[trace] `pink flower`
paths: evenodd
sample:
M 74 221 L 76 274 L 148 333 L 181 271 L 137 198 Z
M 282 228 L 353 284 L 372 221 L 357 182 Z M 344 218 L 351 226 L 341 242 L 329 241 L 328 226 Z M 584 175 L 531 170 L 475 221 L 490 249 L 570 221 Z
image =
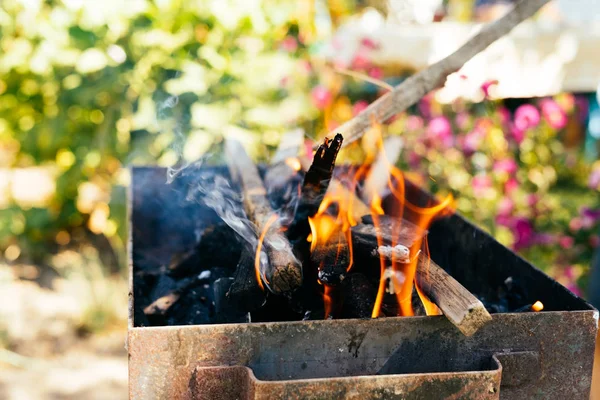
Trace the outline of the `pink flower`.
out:
M 379 44 L 371 38 L 365 37 L 364 39 L 363 37 L 360 43 L 362 47 L 363 46 L 368 49 L 373 50 L 379 48 Z
M 420 164 L 421 158 L 416 152 L 412 151 L 410 151 L 408 155 L 408 163 L 411 168 L 416 169 L 417 169 Z
M 478 150 L 482 141 L 481 135 L 477 131 L 473 131 L 464 136 L 462 143 L 462 147 L 463 151 L 467 156 L 471 155 Z
M 521 144 L 525 137 L 525 131 L 523 130 L 518 129 L 517 127 L 513 125 L 510 131 L 511 135 L 517 144 Z
M 421 98 L 418 104 L 419 113 L 425 118 L 430 118 L 432 113 L 432 109 L 433 95 L 434 94 L 430 93 Z
M 507 108 L 503 106 L 499 106 L 497 110 L 498 114 L 499 115 L 501 124 L 506 125 L 510 120 L 510 116 L 511 118 L 510 112 Z
M 481 88 L 484 93 L 485 98 L 489 98 L 490 97 L 490 93 L 489 93 L 491 86 L 497 85 L 499 81 L 495 80 L 490 80 L 485 82 L 481 85 Z
M 526 197 L 527 205 L 530 207 L 535 207 L 539 201 L 539 197 L 535 194 L 530 194 Z
M 412 132 L 417 131 L 422 129 L 424 125 L 423 119 L 421 117 L 413 115 L 411 115 L 406 118 L 405 126 L 407 130 Z
M 555 243 L 556 243 L 556 236 L 552 234 L 546 233 L 539 233 L 535 235 L 534 241 L 536 244 L 543 245 L 551 245 Z
M 499 202 L 498 204 L 497 211 L 498 215 L 505 216 L 509 215 L 513 212 L 514 208 L 514 203 L 511 199 L 507 197 L 503 197 Z
M 592 218 L 584 215 L 581 219 L 581 227 L 584 229 L 590 229 L 594 226 L 595 222 L 596 221 Z
M 600 188 L 600 168 L 594 168 L 591 172 L 588 179 L 588 187 L 592 189 L 596 190 Z
M 560 246 L 564 249 L 568 249 L 572 247 L 574 245 L 574 241 L 573 237 L 569 236 L 563 236 L 561 237 L 560 237 L 558 242 Z
M 366 70 L 370 68 L 372 64 L 370 58 L 365 50 L 358 50 L 358 51 L 354 56 L 352 60 L 351 65 L 352 69 L 359 70 Z
M 367 108 L 369 104 L 367 101 L 363 100 L 358 100 L 353 106 L 353 114 L 354 116 L 358 114 Z
M 515 241 L 514 246 L 515 250 L 519 250 L 527 247 L 531 245 L 534 234 L 533 228 L 531 224 L 526 218 L 520 218 L 516 220 L 514 228 L 515 234 Z
M 476 175 L 472 180 L 471 185 L 472 183 L 473 190 L 476 197 L 480 197 L 484 195 L 487 190 L 492 187 L 492 180 L 490 176 L 486 175 Z
M 552 99 L 545 99 L 540 102 L 540 106 L 543 115 L 549 125 L 555 129 L 562 129 L 566 126 L 567 122 L 567 116 L 563 109 Z
M 452 128 L 448 119 L 442 116 L 443 117 L 436 117 L 431 120 L 430 121 L 427 128 L 427 132 L 428 138 L 435 142 L 435 143 L 439 143 L 446 147 L 452 146 L 453 140 Z
M 383 79 L 384 75 L 383 71 L 381 68 L 377 67 L 373 67 L 368 70 L 368 75 L 373 78 L 379 80 Z
M 588 207 L 582 207 L 581 211 L 580 209 L 580 214 L 584 217 L 590 218 L 591 219 L 595 222 L 600 220 L 600 209 L 592 209 Z
M 305 60 L 300 60 L 298 66 L 299 64 L 299 69 L 301 74 L 307 76 L 305 75 L 309 75 L 312 71 L 312 68 L 311 63 Z
M 295 38 L 291 36 L 287 36 L 280 44 L 280 46 L 284 51 L 289 52 L 291 53 L 296 51 L 298 47 L 298 43 L 296 39 Z
M 577 296 L 581 296 L 581 293 L 582 295 L 580 288 L 574 283 L 570 283 L 572 284 L 567 285 L 567 289 Z
M 321 110 L 325 109 L 329 105 L 330 105 L 333 99 L 333 96 L 330 90 L 324 86 L 318 85 L 312 89 L 311 94 L 312 102 L 317 108 Z
M 573 280 L 575 275 L 573 269 L 574 269 L 572 265 L 570 265 L 565 267 L 563 272 L 564 276 L 570 280 Z
M 512 193 L 513 191 L 517 189 L 519 185 L 516 179 L 514 178 L 509 178 L 509 180 L 505 183 L 504 188 L 505 193 L 508 194 Z
M 493 167 L 493 171 L 498 174 L 504 174 L 511 175 L 515 174 L 518 169 L 518 166 L 515 160 L 511 158 L 507 158 L 505 159 L 499 160 L 495 162 Z
M 576 232 L 582 229 L 583 223 L 581 218 L 577 217 L 574 217 L 569 223 L 569 228 L 572 232 Z
M 455 118 L 455 122 L 457 126 L 459 129 L 464 131 L 467 127 L 469 123 L 470 118 L 468 112 L 462 111 L 457 114 Z
M 538 109 L 534 106 L 530 104 L 524 104 L 519 106 L 515 112 L 514 120 L 514 124 L 516 128 L 520 131 L 526 131 L 527 129 L 536 127 L 540 121 L 540 115 Z

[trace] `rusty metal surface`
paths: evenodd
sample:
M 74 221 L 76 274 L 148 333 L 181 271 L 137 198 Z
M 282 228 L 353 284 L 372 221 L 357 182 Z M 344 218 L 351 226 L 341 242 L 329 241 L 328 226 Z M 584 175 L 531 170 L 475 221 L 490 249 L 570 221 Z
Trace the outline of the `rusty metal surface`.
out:
M 489 371 L 473 372 L 442 373 L 352 377 L 321 379 L 311 379 L 280 381 L 263 381 L 256 378 L 250 368 L 238 366 L 226 367 L 197 367 L 194 371 L 185 398 L 191 400 L 195 399 L 212 400 L 228 400 L 243 399 L 248 400 L 337 399 L 435 399 L 460 398 L 478 400 L 491 400 L 499 398 L 499 388 L 502 369 L 499 363 L 494 359 L 494 369 Z
M 283 380 L 347 377 L 381 374 L 403 374 L 472 371 L 480 370 L 482 361 L 498 353 L 533 352 L 531 360 L 540 360 L 529 372 L 523 363 L 508 362 L 503 372 L 509 379 L 500 386 L 500 399 L 561 398 L 572 400 L 589 398 L 597 319 L 596 311 L 494 314 L 492 322 L 472 337 L 464 337 L 443 317 L 413 317 L 360 320 L 313 321 L 227 325 L 209 325 L 178 327 L 132 328 L 129 332 L 130 376 L 130 399 L 183 399 L 187 396 L 194 371 L 198 367 L 239 365 L 251 367 L 258 379 Z
M 471 291 L 486 298 L 492 295 L 496 284 L 510 277 L 517 277 L 529 290 L 527 302 L 541 300 L 548 312 L 513 314 L 494 314 L 491 322 L 471 337 L 464 337 L 443 317 L 414 317 L 367 320 L 303 321 L 295 322 L 167 327 L 136 327 L 135 310 L 141 307 L 133 297 L 134 287 L 130 280 L 130 319 L 128 343 L 131 399 L 184 399 L 199 393 L 199 376 L 210 373 L 205 367 L 238 366 L 232 370 L 210 369 L 219 379 L 212 382 L 217 384 L 227 376 L 247 389 L 245 393 L 256 393 L 255 387 L 281 381 L 293 386 L 301 381 L 322 378 L 330 385 L 341 380 L 384 382 L 391 377 L 402 376 L 409 380 L 416 376 L 415 384 L 427 382 L 444 372 L 456 375 L 468 371 L 486 371 L 486 363 L 496 354 L 503 368 L 499 395 L 501 399 L 589 399 L 598 315 L 591 307 L 545 275 L 458 216 L 450 219 L 440 221 L 430 229 L 430 248 L 433 259 Z M 136 267 L 132 264 L 132 248 L 145 251 L 156 248 L 168 255 L 181 243 L 182 233 L 191 235 L 189 227 L 167 218 L 155 218 L 155 209 L 143 209 L 144 204 L 176 203 L 172 192 L 159 185 L 165 172 L 158 168 L 133 169 L 133 182 L 129 211 L 138 210 L 138 220 L 148 220 L 148 227 L 130 227 L 129 265 L 131 278 Z M 457 389 L 450 398 L 468 398 L 470 392 Z M 336 392 L 336 396 L 325 396 L 321 398 L 349 398 L 349 392 Z M 251 380 L 245 367 L 250 367 L 257 379 Z M 308 398 L 299 394 L 288 394 L 290 398 Z

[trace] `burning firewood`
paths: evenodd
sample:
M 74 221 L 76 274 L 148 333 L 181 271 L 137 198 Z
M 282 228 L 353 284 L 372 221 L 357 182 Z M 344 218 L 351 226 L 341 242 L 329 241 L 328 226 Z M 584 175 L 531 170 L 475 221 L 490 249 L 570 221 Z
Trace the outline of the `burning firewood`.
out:
M 264 246 L 269 260 L 269 269 L 265 274 L 265 278 L 268 282 L 268 287 L 276 294 L 290 293 L 299 287 L 302 282 L 302 266 L 292 252 L 292 247 L 283 232 L 277 220 L 269 224 L 270 220 L 275 215 L 266 196 L 266 191 L 256 166 L 251 160 L 240 143 L 234 140 L 227 140 L 225 144 L 228 165 L 232 178 L 240 182 L 244 198 L 244 205 L 248 216 L 256 226 L 260 233 L 264 231 Z
M 245 247 L 242 252 L 231 284 L 228 290 L 227 295 L 228 301 L 239 309 L 249 312 L 254 311 L 262 306 L 265 301 L 265 294 L 261 288 L 257 280 L 255 270 L 255 255 L 251 252 L 249 248 Z
M 471 336 L 479 329 L 492 320 L 490 315 L 480 300 L 478 299 L 455 279 L 434 262 L 420 254 L 415 278 L 417 286 L 428 298 L 440 308 L 448 320 L 453 324 L 466 336 Z
M 288 231 L 288 235 L 294 239 L 305 238 L 311 230 L 307 219 L 316 213 L 326 193 L 331 180 L 336 159 L 343 142 L 343 135 L 337 134 L 333 140 L 325 139 L 324 143 L 319 146 L 315 154 L 312 164 L 306 173 L 302 187 L 300 200 L 297 206 L 293 221 Z
M 437 305 L 451 323 L 455 325 L 465 336 L 470 336 L 489 321 L 491 321 L 491 317 L 483 304 L 476 297 L 445 271 L 434 262 L 419 254 L 416 270 L 415 280 L 418 287 L 427 298 Z M 394 248 L 385 246 L 381 248 L 378 244 L 376 232 L 380 232 L 380 240 L 387 242 L 391 240 L 392 232 L 388 229 L 392 225 L 389 221 L 386 226 L 375 227 L 367 224 L 360 224 L 353 228 L 353 241 L 355 248 L 367 249 L 373 257 L 384 257 L 388 263 L 392 263 L 392 257 L 399 263 L 407 263 L 406 254 L 409 246 L 416 237 L 414 232 L 407 228 L 399 241 L 407 245 L 398 245 Z M 416 256 L 408 254 L 409 258 Z M 404 220 L 403 225 L 408 225 Z
M 513 9 L 497 20 L 485 26 L 474 36 L 452 54 L 408 78 L 389 92 L 374 102 L 359 114 L 336 129 L 345 136 L 345 146 L 361 138 L 366 131 L 372 126 L 372 118 L 375 117 L 379 121 L 386 121 L 393 116 L 405 110 L 416 103 L 429 92 L 443 85 L 448 75 L 457 71 L 467 62 L 494 42 L 511 31 L 516 26 L 531 16 L 550 0 L 521 0 L 514 5 Z

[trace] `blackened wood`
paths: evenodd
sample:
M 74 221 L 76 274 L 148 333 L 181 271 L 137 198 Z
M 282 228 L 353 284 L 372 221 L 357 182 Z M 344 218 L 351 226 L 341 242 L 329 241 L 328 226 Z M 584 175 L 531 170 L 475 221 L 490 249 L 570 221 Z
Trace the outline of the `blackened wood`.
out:
M 357 273 L 352 273 L 341 283 L 341 288 L 343 299 L 343 303 L 341 315 L 342 318 L 370 318 L 372 314 L 373 309 L 377 293 L 376 289 L 363 274 Z
M 228 165 L 232 178 L 237 179 L 241 185 L 244 197 L 244 206 L 249 217 L 256 226 L 259 234 L 265 230 L 264 245 L 269 261 L 269 267 L 266 273 L 266 277 L 269 282 L 269 288 L 276 294 L 290 293 L 299 287 L 302 282 L 302 268 L 300 263 L 294 255 L 290 243 L 282 231 L 278 220 L 272 222 L 272 218 L 276 216 L 267 199 L 266 191 L 256 166 L 249 157 L 240 143 L 234 140 L 228 139 L 225 144 Z
M 296 239 L 306 238 L 310 231 L 308 218 L 315 215 L 326 193 L 331 180 L 336 159 L 343 142 L 343 135 L 337 134 L 333 140 L 325 139 L 324 143 L 319 146 L 314 156 L 313 161 L 304 178 L 302 186 L 301 195 L 292 223 L 289 228 L 288 233 L 289 237 Z
M 255 255 L 248 247 L 244 247 L 236 268 L 232 283 L 227 293 L 229 303 L 241 310 L 248 312 L 254 311 L 262 306 L 265 301 L 265 294 L 258 283 L 255 271 Z
M 336 285 L 342 282 L 346 277 L 348 268 L 351 262 L 350 258 L 349 249 L 347 243 L 342 242 L 340 243 L 335 243 L 319 246 L 313 251 L 311 253 L 311 262 L 318 270 L 318 280 L 324 284 L 332 285 Z

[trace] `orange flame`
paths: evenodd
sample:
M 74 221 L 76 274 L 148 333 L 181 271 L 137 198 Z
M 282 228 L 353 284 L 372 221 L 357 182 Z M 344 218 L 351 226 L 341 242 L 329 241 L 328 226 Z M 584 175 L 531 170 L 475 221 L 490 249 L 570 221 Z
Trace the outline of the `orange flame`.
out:
M 531 306 L 532 311 L 537 312 L 539 312 L 543 310 L 544 308 L 544 306 L 542 302 L 541 301 L 537 301 Z
M 261 271 L 261 252 L 265 236 L 268 231 L 272 225 L 277 219 L 277 214 L 272 214 L 266 222 L 262 231 L 259 238 L 255 254 L 255 260 L 254 264 L 255 268 L 255 276 L 261 290 L 264 291 L 263 281 L 268 284 L 269 283 L 263 271 Z
M 325 313 L 325 319 L 327 319 L 330 317 L 332 310 L 332 293 L 333 289 L 332 287 L 328 285 L 324 285 L 324 292 L 323 297 Z
M 371 318 L 378 318 L 382 313 L 382 305 L 385 299 L 387 286 L 395 296 L 399 307 L 398 315 L 413 316 L 412 292 L 414 287 L 428 315 L 438 315 L 442 312 L 427 297 L 416 284 L 415 277 L 417 268 L 429 268 L 429 253 L 425 234 L 433 219 L 454 206 L 451 194 L 433 206 L 423 206 L 412 204 L 405 199 L 405 189 L 404 174 L 388 160 L 383 146 L 382 125 L 372 118 L 372 127 L 363 139 L 366 151 L 364 163 L 355 170 L 349 172 L 349 186 L 331 185 L 316 214 L 309 218 L 310 233 L 307 239 L 310 243 L 311 253 L 322 246 L 337 244 L 338 252 L 347 247 L 349 252 L 349 271 L 353 263 L 352 237 L 350 228 L 356 225 L 361 216 L 357 211 L 370 212 L 377 234 L 377 245 L 407 246 L 409 250 L 409 261 L 405 256 L 401 258 L 393 251 L 387 255 L 380 253 L 380 280 Z M 394 216 L 399 223 L 393 223 L 391 227 L 391 243 L 385 243 L 382 235 L 381 216 L 385 214 L 382 203 L 382 193 L 366 193 L 369 188 L 363 188 L 363 196 L 369 203 L 368 209 L 357 197 L 355 192 L 359 184 L 368 174 L 373 163 L 379 156 L 387 170 L 387 186 L 397 206 Z M 330 316 L 337 300 L 333 295 L 335 288 L 324 284 L 323 298 L 326 318 Z M 406 229 L 415 232 L 409 243 L 399 243 L 400 237 L 406 238 Z M 416 227 L 402 223 L 405 212 L 411 217 L 411 221 Z
M 412 292 L 415 287 L 428 315 L 436 315 L 440 313 L 436 305 L 429 300 L 415 284 L 416 269 L 419 265 L 420 259 L 424 259 L 426 265 L 420 267 L 428 268 L 429 255 L 427 250 L 423 257 L 418 257 L 422 246 L 427 244 L 423 237 L 432 220 L 443 211 L 449 209 L 453 202 L 452 195 L 448 196 L 436 205 L 431 207 L 422 207 L 414 205 L 407 201 L 405 197 L 405 186 L 403 173 L 388 160 L 384 149 L 380 124 L 373 120 L 373 126 L 372 130 L 377 151 L 387 167 L 388 173 L 388 187 L 397 203 L 396 218 L 401 222 L 406 208 L 415 218 L 414 224 L 419 228 L 409 249 L 411 257 L 408 263 L 398 261 L 392 252 L 390 274 L 386 274 L 386 265 L 391 262 L 382 255 L 380 257 L 380 283 L 373 311 L 371 317 L 378 317 L 381 312 L 381 307 L 385 294 L 386 283 L 389 278 L 400 309 L 399 314 L 403 316 L 410 316 L 414 315 L 412 303 Z M 371 199 L 371 207 L 374 225 L 379 233 L 380 220 L 378 216 L 383 214 L 380 193 L 365 193 L 366 197 Z M 392 225 L 392 246 L 405 243 L 398 243 L 402 226 L 402 222 Z M 383 244 L 380 235 L 378 235 L 378 247 Z

